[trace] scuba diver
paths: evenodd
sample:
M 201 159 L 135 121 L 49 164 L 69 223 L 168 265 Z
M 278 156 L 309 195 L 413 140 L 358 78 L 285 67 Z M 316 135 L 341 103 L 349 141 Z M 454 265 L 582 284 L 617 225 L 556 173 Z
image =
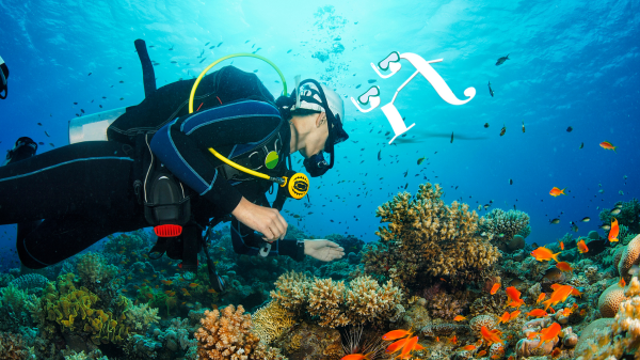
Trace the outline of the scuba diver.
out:
M 349 138 L 343 128 L 344 114 L 342 98 L 332 90 L 312 79 L 302 81 L 289 96 L 284 95 L 275 100 L 256 75 L 228 66 L 203 77 L 196 94 L 197 80 L 185 80 L 171 83 L 156 90 L 147 80 L 155 78 L 146 71 L 142 53 L 146 98 L 138 105 L 129 108 L 106 128 L 107 141 L 85 141 L 73 143 L 33 157 L 38 146 L 30 138 L 21 138 L 7 156 L 7 164 L 0 169 L 0 224 L 18 224 L 17 250 L 23 266 L 35 269 L 50 266 L 78 253 L 108 235 L 152 226 L 159 239 L 148 255 L 157 259 L 165 253 L 171 258 L 181 260 L 182 271 L 197 272 L 198 254 L 204 247 L 212 289 L 224 292 L 224 284 L 206 250 L 210 230 L 221 221 L 231 221 L 231 234 L 234 251 L 240 254 L 264 256 L 287 255 L 299 262 L 307 255 L 323 261 L 330 261 L 344 257 L 344 249 L 330 240 L 284 239 L 288 225 L 279 212 L 288 197 L 303 198 L 308 188 L 306 176 L 291 170 L 290 154 L 298 151 L 305 158 L 303 165 L 312 177 L 320 176 L 334 166 L 336 144 Z M 277 190 L 275 201 L 270 205 L 265 194 L 275 186 Z M 191 112 L 187 108 L 190 90 L 198 110 Z M 330 154 L 330 162 L 324 161 L 323 152 Z
M 7 66 L 1 56 L 0 59 L 0 99 L 6 99 L 6 98 L 8 94 L 8 83 L 9 71 Z

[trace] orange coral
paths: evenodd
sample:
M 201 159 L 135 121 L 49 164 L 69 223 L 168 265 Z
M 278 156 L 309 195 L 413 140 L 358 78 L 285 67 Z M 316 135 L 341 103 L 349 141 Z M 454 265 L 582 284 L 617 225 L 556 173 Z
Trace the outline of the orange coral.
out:
M 264 344 L 260 343 L 260 338 L 251 332 L 252 324 L 251 316 L 248 314 L 244 314 L 244 308 L 240 304 L 236 309 L 232 304 L 224 308 L 221 312 L 217 310 L 209 311 L 205 311 L 205 318 L 200 320 L 202 327 L 198 329 L 194 335 L 198 342 L 198 348 L 197 352 L 200 359 L 223 360 L 254 360 L 283 359 L 277 350 L 273 349 L 268 349 Z

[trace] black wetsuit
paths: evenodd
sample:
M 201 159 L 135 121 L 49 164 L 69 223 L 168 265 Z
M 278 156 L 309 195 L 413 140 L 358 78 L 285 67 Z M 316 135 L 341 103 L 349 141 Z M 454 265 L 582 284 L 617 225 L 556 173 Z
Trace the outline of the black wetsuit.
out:
M 191 199 L 192 229 L 197 225 L 206 225 L 209 220 L 226 218 L 243 197 L 262 206 L 269 206 L 265 193 L 273 186 L 271 182 L 235 172 L 208 152 L 210 146 L 226 157 L 248 161 L 251 167 L 267 174 L 281 176 L 286 169 L 285 158 L 289 153 L 290 129 L 273 104 L 274 100 L 256 76 L 228 66 L 203 78 L 195 99 L 195 107 L 201 106 L 200 111 L 188 116 L 185 104 L 194 81 L 180 81 L 162 87 L 136 107 L 132 107 L 112 124 L 108 131 L 109 141 L 96 141 L 71 144 L 0 168 L 0 224 L 18 223 L 17 249 L 22 263 L 29 268 L 42 268 L 66 259 L 112 233 L 131 231 L 148 226 L 140 196 L 134 189 L 134 182 L 142 172 L 137 143 L 143 130 L 154 133 L 150 145 L 153 154 L 184 184 Z M 263 243 L 260 237 L 234 218 L 231 223 L 234 249 L 237 253 L 255 255 Z M 247 156 L 256 152 L 256 146 L 274 137 L 280 161 L 274 170 L 264 168 L 259 155 L 247 160 Z M 299 261 L 304 257 L 303 250 L 297 240 L 282 240 L 274 243 L 269 255 L 288 255 Z

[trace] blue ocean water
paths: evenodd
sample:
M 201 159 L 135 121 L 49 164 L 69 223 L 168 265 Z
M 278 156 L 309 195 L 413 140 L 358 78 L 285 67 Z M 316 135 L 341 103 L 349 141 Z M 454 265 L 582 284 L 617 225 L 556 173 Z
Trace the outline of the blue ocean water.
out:
M 145 39 L 155 66 L 158 86 L 199 75 L 206 65 L 220 57 L 239 52 L 255 52 L 275 62 L 284 73 L 290 89 L 295 75 L 320 79 L 345 96 L 346 128 L 351 140 L 337 146 L 337 166 L 320 179 L 312 179 L 309 205 L 289 200 L 285 218 L 312 235 L 351 234 L 372 242 L 379 223 L 374 209 L 400 191 L 416 192 L 419 184 L 428 181 L 444 186 L 446 203 L 461 199 L 473 208 L 492 202 L 490 208 L 525 210 L 530 216 L 532 231 L 528 242 L 551 243 L 570 231 L 569 221 L 577 221 L 580 236 L 598 228 L 598 209 L 637 197 L 639 173 L 637 148 L 639 109 L 640 59 L 637 39 L 640 25 L 640 4 L 636 1 L 494 1 L 490 2 L 456 1 L 351 1 L 347 2 L 251 1 L 29 1 L 1 0 L 0 54 L 10 68 L 8 99 L 0 102 L 0 151 L 8 150 L 19 136 L 29 136 L 42 144 L 40 153 L 68 143 L 68 121 L 78 115 L 137 105 L 144 98 L 141 67 L 133 46 L 134 39 Z M 395 104 L 408 124 L 417 123 L 404 138 L 389 146 L 391 126 L 380 109 L 365 114 L 358 111 L 348 98 L 360 96 L 372 80 L 380 86 L 382 105 L 390 102 L 396 89 L 416 71 L 403 59 L 401 72 L 389 79 L 380 79 L 371 68 L 393 51 L 416 54 L 427 60 L 444 59 L 432 65 L 461 100 L 465 88 L 474 87 L 478 94 L 464 106 L 447 105 L 424 78 L 417 76 L 398 94 Z M 235 59 L 233 64 L 246 71 L 255 71 L 276 97 L 283 89 L 273 69 L 254 59 Z M 15 225 L 0 227 L 0 247 L 4 248 L 4 266 L 15 267 Z M 567 195 L 554 198 L 548 194 L 552 187 L 566 188 Z M 606 140 L 618 147 L 616 152 L 604 150 L 597 144 Z M 510 59 L 496 67 L 497 59 L 508 54 Z M 560 217 L 561 224 L 551 225 L 549 219 Z M 491 98 L 487 86 L 489 80 L 495 93 Z M 585 215 L 592 219 L 587 223 L 578 222 Z M 417 166 L 419 157 L 429 158 Z M 507 133 L 498 135 L 504 125 Z

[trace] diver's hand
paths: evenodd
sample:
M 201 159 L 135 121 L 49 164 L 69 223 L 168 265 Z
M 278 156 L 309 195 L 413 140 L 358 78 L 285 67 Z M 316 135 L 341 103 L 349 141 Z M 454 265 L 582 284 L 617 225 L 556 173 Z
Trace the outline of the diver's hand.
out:
M 241 222 L 250 228 L 263 234 L 264 235 L 263 239 L 270 242 L 283 239 L 287 231 L 288 224 L 281 215 L 278 210 L 254 204 L 247 200 L 243 197 L 241 201 L 236 208 L 232 211 L 232 215 L 236 217 Z
M 337 244 L 331 241 L 324 239 L 314 239 L 316 240 L 304 239 L 304 254 L 312 257 L 321 261 L 327 262 L 342 258 L 345 254 L 344 249 Z

